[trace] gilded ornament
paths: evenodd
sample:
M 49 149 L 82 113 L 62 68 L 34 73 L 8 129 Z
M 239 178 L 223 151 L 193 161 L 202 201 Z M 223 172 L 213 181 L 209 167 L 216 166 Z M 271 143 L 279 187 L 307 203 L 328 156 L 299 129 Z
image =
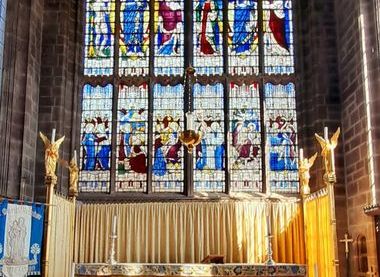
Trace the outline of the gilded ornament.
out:
M 65 136 L 64 136 L 57 140 L 53 142 L 52 142 L 41 132 L 40 131 L 40 136 L 44 143 L 45 149 L 45 169 L 46 177 L 55 178 L 57 178 L 55 174 L 57 162 L 59 158 L 59 153 L 58 153 L 60 145 L 61 145 L 64 140 Z

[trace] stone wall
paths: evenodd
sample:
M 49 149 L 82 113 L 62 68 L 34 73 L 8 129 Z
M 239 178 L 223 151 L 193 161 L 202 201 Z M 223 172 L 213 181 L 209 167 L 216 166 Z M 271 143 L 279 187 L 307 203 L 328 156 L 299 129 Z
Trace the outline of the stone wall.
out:
M 0 124 L 1 128 L 0 137 L 0 194 L 12 197 L 20 197 L 20 184 L 22 180 L 25 185 L 22 190 L 29 198 L 33 197 L 34 175 L 35 169 L 38 108 L 38 98 L 40 77 L 41 49 L 42 26 L 43 0 L 13 0 L 7 2 L 7 8 L 5 34 L 4 65 L 2 88 L 0 99 Z
M 39 100 L 40 98 L 38 125 L 40 130 L 50 135 L 52 129 L 56 128 L 58 137 L 65 135 L 65 140 L 60 152 L 62 159 L 68 160 L 72 158 L 74 149 L 78 149 L 79 136 L 77 131 L 79 130 L 77 114 L 79 100 L 78 73 L 80 69 L 81 51 L 80 45 L 82 40 L 81 33 L 81 25 L 77 23 L 82 20 L 81 15 L 83 1 L 45 0 L 44 11 L 44 17 L 42 46 L 43 50 L 42 55 L 40 93 Z M 36 172 L 36 194 L 42 199 L 45 189 L 43 183 L 43 178 L 44 174 L 43 167 L 43 160 L 39 159 L 37 163 Z M 57 173 L 58 179 L 58 190 L 64 193 L 67 192 L 68 180 L 68 170 L 59 165 Z M 37 153 L 43 153 L 43 146 L 42 142 L 38 142 Z
M 380 151 L 379 138 L 380 117 L 376 111 L 380 107 L 379 84 L 379 60 L 376 36 L 376 26 L 373 11 L 375 11 L 374 1 L 370 0 L 336 0 L 337 35 L 339 64 L 339 73 L 341 97 L 344 157 L 345 163 L 345 181 L 347 192 L 348 231 L 355 240 L 359 235 L 366 235 L 369 260 L 369 266 L 377 270 L 375 230 L 373 217 L 366 216 L 363 211 L 363 206 L 371 201 L 370 184 L 369 156 L 369 137 L 372 138 L 374 169 L 374 183 L 379 184 L 379 155 Z M 350 264 L 355 276 L 358 268 L 357 251 L 357 240 L 353 244 Z M 372 125 L 372 134 L 368 130 L 367 106 L 370 110 L 370 121 Z M 360 16 L 362 14 L 365 28 L 363 29 L 360 23 Z M 365 100 L 366 84 L 368 84 L 368 101 Z M 364 48 L 362 47 L 363 31 L 365 37 Z M 366 55 L 367 62 L 362 56 Z

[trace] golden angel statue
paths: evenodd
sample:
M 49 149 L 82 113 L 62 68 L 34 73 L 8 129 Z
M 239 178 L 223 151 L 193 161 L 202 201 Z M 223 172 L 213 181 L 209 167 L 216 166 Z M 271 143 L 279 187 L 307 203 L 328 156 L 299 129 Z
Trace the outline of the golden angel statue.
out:
M 327 181 L 332 182 L 336 182 L 335 171 L 334 150 L 336 147 L 338 143 L 338 139 L 340 134 L 340 128 L 338 128 L 336 132 L 333 135 L 330 140 L 327 138 L 323 138 L 317 134 L 314 135 L 321 146 L 322 149 L 321 154 L 324 160 L 325 172 L 325 178 L 327 178 Z
M 64 136 L 57 140 L 53 142 L 52 142 L 41 132 L 40 131 L 40 136 L 44 143 L 45 147 L 45 166 L 46 176 L 49 177 L 56 177 L 55 173 L 56 169 L 56 165 L 59 158 L 59 153 L 58 153 L 60 145 L 61 145 L 64 140 L 65 136 Z
M 79 167 L 78 166 L 75 158 L 73 157 L 70 162 L 64 161 L 66 160 L 61 160 L 61 164 L 64 166 L 69 169 L 70 176 L 69 177 L 69 196 L 72 197 L 77 196 L 78 194 Z
M 302 194 L 305 195 L 311 194 L 310 193 L 309 181 L 310 179 L 310 170 L 316 160 L 317 154 L 316 152 L 311 158 L 307 159 L 308 158 L 300 159 L 299 164 L 299 170 L 300 182 L 302 190 Z

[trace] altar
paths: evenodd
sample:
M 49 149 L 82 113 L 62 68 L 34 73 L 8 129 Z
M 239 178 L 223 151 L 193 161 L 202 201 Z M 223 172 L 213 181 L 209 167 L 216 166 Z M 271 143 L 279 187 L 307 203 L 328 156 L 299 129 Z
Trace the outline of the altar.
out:
M 184 276 L 188 277 L 193 276 L 275 276 L 289 277 L 294 276 L 306 276 L 306 265 L 288 264 L 277 264 L 273 265 L 257 264 L 162 264 L 143 264 L 123 263 L 112 265 L 104 263 L 92 264 L 75 264 L 75 277 L 90 276 L 111 276 L 115 277 L 126 276 Z

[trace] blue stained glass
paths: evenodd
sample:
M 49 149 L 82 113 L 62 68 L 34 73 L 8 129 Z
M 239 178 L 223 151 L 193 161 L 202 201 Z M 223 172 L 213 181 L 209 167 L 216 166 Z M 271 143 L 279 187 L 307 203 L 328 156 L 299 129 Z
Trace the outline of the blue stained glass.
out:
M 103 87 L 97 86 L 86 85 L 83 87 L 82 102 L 81 139 L 80 166 L 79 186 L 80 191 L 103 191 L 105 192 L 109 190 L 111 163 L 110 165 L 111 147 L 112 111 L 112 101 L 113 89 L 112 85 L 107 85 Z
M 120 57 L 119 62 L 119 75 L 147 75 L 149 72 L 149 4 L 147 0 L 121 0 L 120 16 L 121 26 L 119 53 Z
M 155 0 L 155 57 L 155 75 L 179 75 L 183 73 L 184 61 L 184 36 L 183 7 L 184 3 L 183 0 Z
M 184 105 L 183 100 L 183 86 L 179 84 L 175 86 L 164 86 L 157 84 L 154 87 L 154 98 L 153 102 L 154 108 L 153 117 L 154 127 L 153 148 L 154 152 L 152 169 L 153 173 L 153 182 L 152 187 L 153 191 L 162 192 L 183 192 L 183 187 L 184 174 L 183 167 L 183 149 L 182 144 L 179 139 L 179 135 L 183 127 L 183 109 Z
M 202 139 L 200 144 L 196 147 L 194 159 L 194 185 L 195 191 L 208 191 L 223 192 L 225 187 L 225 160 L 224 121 L 224 106 L 223 102 L 224 92 L 224 88 L 222 84 L 210 85 L 203 86 L 198 83 L 194 85 L 194 112 L 196 116 L 196 130 L 202 133 Z
M 257 191 L 261 190 L 262 173 L 261 168 L 261 139 L 260 116 L 260 101 L 258 84 L 238 85 L 230 83 L 230 117 L 229 156 L 231 183 L 231 191 Z
M 230 33 L 228 42 L 229 64 L 229 73 L 236 75 L 242 75 L 257 74 L 259 66 L 258 49 L 258 21 L 257 0 L 229 0 L 228 5 L 228 13 L 229 29 Z
M 85 48 L 84 71 L 84 75 L 111 75 L 113 72 L 114 48 L 113 50 L 114 40 L 115 18 L 115 4 L 114 0 L 86 0 L 86 17 Z
M 148 152 L 147 145 L 148 142 L 147 137 L 148 127 L 147 129 L 148 113 L 148 86 L 144 84 L 138 87 L 136 86 L 119 86 L 118 109 L 117 161 L 116 188 L 117 191 L 146 191 L 147 167 L 147 156 Z
M 294 73 L 293 32 L 292 4 L 292 0 L 263 0 L 264 18 L 264 54 L 265 73 L 274 74 L 289 74 Z
M 297 136 L 296 105 L 295 107 L 295 87 L 293 83 L 285 85 L 275 85 L 268 83 L 265 86 L 265 97 L 267 138 L 269 146 L 269 168 L 270 172 L 269 176 L 271 189 L 273 191 L 294 192 L 298 192 L 298 171 Z
M 194 65 L 197 74 L 214 75 L 223 73 L 223 39 L 222 35 L 223 31 L 223 0 L 193 0 L 194 14 L 194 32 L 193 36 L 194 44 Z

